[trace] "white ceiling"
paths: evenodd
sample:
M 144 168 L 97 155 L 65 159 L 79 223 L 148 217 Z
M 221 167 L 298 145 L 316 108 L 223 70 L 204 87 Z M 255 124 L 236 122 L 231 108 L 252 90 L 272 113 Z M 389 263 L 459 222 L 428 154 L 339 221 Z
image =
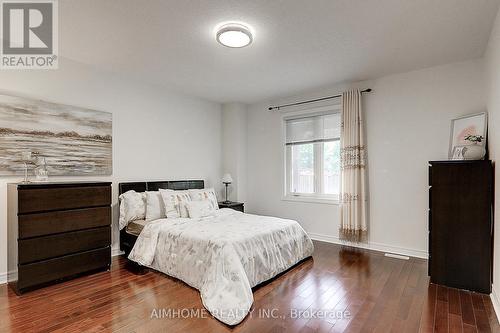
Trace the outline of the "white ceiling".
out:
M 60 52 L 63 56 L 107 70 L 116 71 L 143 81 L 162 85 L 193 95 L 219 102 L 251 102 L 288 95 L 335 83 L 371 79 L 389 74 L 481 57 L 486 47 L 490 31 L 499 6 L 500 0 L 245 0 L 147 0 L 65 0 L 59 2 L 60 32 Z M 214 26 L 225 21 L 244 21 L 255 30 L 254 43 L 249 47 L 241 49 L 225 48 L 215 41 Z

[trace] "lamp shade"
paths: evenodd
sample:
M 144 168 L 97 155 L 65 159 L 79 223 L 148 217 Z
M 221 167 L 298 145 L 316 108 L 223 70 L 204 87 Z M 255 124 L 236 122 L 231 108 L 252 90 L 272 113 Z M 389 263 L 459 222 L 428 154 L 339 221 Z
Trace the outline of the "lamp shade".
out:
M 223 184 L 224 183 L 232 183 L 233 181 L 233 180 L 230 174 L 229 173 L 225 173 L 222 179 Z

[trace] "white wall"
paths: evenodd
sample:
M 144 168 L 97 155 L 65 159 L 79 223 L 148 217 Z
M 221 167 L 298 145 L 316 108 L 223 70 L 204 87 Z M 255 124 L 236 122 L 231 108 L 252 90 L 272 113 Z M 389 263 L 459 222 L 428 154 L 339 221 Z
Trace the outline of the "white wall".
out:
M 246 202 L 247 158 L 247 105 L 239 103 L 228 103 L 222 105 L 222 167 L 224 173 L 230 173 L 233 179 L 233 183 L 228 187 L 228 200 Z
M 499 12 L 493 29 L 490 38 L 489 44 L 485 55 L 487 87 L 487 105 L 489 116 L 488 141 L 490 157 L 495 163 L 500 157 L 500 12 Z M 499 166 L 495 165 L 495 221 L 494 238 L 495 242 L 494 247 L 494 264 L 493 289 L 492 300 L 498 315 L 500 316 L 500 235 L 500 221 L 499 217 L 500 207 L 500 174 Z
M 0 92 L 111 112 L 113 113 L 113 175 L 109 177 L 87 178 L 78 177 L 60 178 L 56 180 L 102 180 L 113 181 L 113 222 L 115 226 L 113 234 L 113 245 L 118 248 L 117 219 L 117 183 L 123 181 L 193 179 L 204 179 L 208 185 L 220 189 L 221 167 L 221 115 L 220 104 L 213 103 L 168 91 L 162 88 L 131 81 L 110 73 L 97 71 L 86 66 L 68 60 L 60 62 L 60 69 L 51 71 L 2 71 L 0 78 Z M 4 277 L 7 267 L 7 242 L 6 183 L 20 181 L 19 177 L 7 178 L 3 176 L 0 180 L 0 280 Z
M 367 134 L 369 174 L 369 198 L 370 222 L 369 239 L 371 248 L 423 257 L 427 256 L 428 160 L 447 159 L 451 119 L 461 115 L 485 110 L 485 100 L 482 59 L 389 76 L 372 81 L 354 84 L 350 87 L 373 88 L 373 92 L 363 97 Z M 250 212 L 297 219 L 314 238 L 338 242 L 338 206 L 325 204 L 282 201 L 283 149 L 281 142 L 281 113 L 266 110 L 269 105 L 335 94 L 349 87 L 343 85 L 281 100 L 260 103 L 249 106 L 248 119 L 248 182 L 247 207 Z

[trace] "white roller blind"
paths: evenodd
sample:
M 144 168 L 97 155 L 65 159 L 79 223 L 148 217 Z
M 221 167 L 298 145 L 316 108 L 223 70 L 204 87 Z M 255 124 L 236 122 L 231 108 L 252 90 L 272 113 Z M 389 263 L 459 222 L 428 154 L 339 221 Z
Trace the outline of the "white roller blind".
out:
M 340 113 L 334 113 L 332 114 L 320 115 L 286 120 L 286 145 L 290 145 L 303 143 L 322 142 L 335 140 L 340 138 Z

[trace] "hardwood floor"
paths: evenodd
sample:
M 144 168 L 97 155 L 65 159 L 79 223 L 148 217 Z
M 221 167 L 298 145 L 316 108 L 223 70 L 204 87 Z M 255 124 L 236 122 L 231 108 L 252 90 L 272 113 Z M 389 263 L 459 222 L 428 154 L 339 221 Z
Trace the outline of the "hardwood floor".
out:
M 198 292 L 180 281 L 150 270 L 142 275 L 133 274 L 126 267 L 124 258 L 114 258 L 111 272 L 102 272 L 17 296 L 5 285 L 0 286 L 0 332 L 72 332 L 93 331 L 144 332 L 377 332 L 500 332 L 500 327 L 488 296 L 429 284 L 426 260 L 412 258 L 408 261 L 384 257 L 382 253 L 366 251 L 316 241 L 314 259 L 305 261 L 272 281 L 255 289 L 253 311 L 239 326 L 231 328 L 206 315 Z M 182 318 L 189 314 L 201 314 L 196 318 Z

